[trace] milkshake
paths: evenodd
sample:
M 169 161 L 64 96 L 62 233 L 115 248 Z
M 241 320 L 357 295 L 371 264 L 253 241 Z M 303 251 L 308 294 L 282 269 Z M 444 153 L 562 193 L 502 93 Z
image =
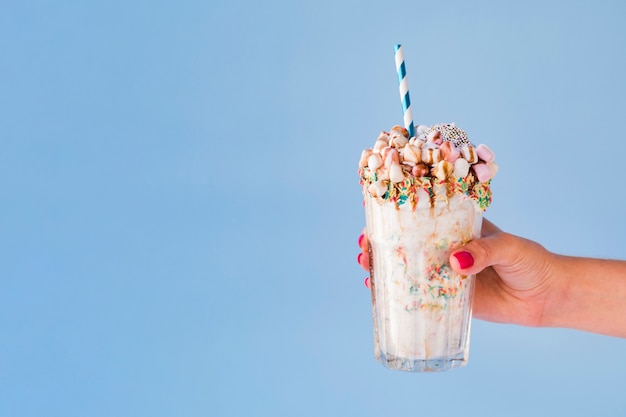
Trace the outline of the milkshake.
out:
M 365 202 L 367 235 L 369 243 L 370 274 L 376 357 L 385 366 L 391 369 L 419 372 L 445 370 L 465 365 L 468 358 L 474 276 L 461 276 L 451 269 L 448 259 L 452 251 L 480 235 L 482 213 L 491 203 L 490 182 L 497 170 L 493 152 L 485 145 L 474 146 L 463 131 L 453 124 L 438 124 L 433 126 L 418 126 L 412 138 L 403 127 L 395 126 L 388 132 L 381 132 L 372 148 L 363 151 L 359 164 L 359 173 Z

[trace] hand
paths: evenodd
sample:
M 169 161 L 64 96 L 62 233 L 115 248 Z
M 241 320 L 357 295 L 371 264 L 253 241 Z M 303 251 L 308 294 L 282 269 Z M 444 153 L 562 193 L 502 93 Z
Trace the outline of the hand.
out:
M 487 220 L 483 220 L 481 237 L 454 251 L 450 256 L 450 262 L 453 269 L 464 275 L 477 274 L 475 289 L 473 312 L 474 317 L 489 321 L 534 326 L 543 326 L 543 315 L 552 298 L 554 282 L 554 274 L 552 268 L 554 255 L 536 243 L 504 232 Z M 359 245 L 362 251 L 358 258 L 359 263 L 364 269 L 369 270 L 369 260 L 367 255 L 368 243 L 364 233 L 359 239 Z M 369 283 L 368 277 L 365 284 Z

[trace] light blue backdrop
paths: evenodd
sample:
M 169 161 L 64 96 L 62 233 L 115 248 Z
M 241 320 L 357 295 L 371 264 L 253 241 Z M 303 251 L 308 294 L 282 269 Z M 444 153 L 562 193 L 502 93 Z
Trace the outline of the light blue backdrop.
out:
M 475 141 L 490 144 L 502 169 L 493 183 L 495 198 L 487 216 L 506 230 L 539 241 L 554 252 L 625 259 L 624 164 L 626 75 L 626 4 L 622 1 L 538 1 L 512 2 L 279 0 L 141 1 L 8 1 L 0 9 L 0 417 L 192 416 L 626 416 L 624 387 L 626 340 L 561 329 L 536 329 L 474 321 L 470 365 L 448 373 L 417 375 L 388 371 L 374 361 L 369 296 L 362 282 L 366 274 L 356 265 L 357 239 L 364 221 L 356 166 L 362 148 L 371 146 L 379 131 L 402 122 L 392 45 L 403 43 L 416 122 L 456 122 Z

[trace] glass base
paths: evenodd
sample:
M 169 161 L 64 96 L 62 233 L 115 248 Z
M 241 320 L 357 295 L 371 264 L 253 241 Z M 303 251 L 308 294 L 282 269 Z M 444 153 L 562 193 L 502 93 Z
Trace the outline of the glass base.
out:
M 444 371 L 465 366 L 468 362 L 466 356 L 462 354 L 457 357 L 425 359 L 417 359 L 398 357 L 381 353 L 377 360 L 384 366 L 389 369 L 410 372 L 433 372 Z

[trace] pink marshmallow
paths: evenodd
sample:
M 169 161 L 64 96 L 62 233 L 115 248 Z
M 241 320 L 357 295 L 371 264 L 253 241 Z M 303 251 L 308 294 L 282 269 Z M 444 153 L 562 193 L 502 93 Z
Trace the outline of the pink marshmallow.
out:
M 480 159 L 487 163 L 493 161 L 495 157 L 494 153 L 487 146 L 483 144 L 479 144 L 475 149 L 477 154 Z
M 492 178 L 492 170 L 484 163 L 477 163 L 472 166 L 472 168 L 475 174 L 478 181 L 481 182 L 486 182 Z

